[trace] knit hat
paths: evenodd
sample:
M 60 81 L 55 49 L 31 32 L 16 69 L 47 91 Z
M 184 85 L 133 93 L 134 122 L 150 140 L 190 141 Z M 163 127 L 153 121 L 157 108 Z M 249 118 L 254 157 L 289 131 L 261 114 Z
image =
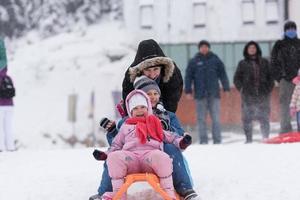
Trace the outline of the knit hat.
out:
M 201 46 L 205 45 L 209 47 L 210 49 L 210 43 L 206 40 L 201 40 L 198 44 L 198 50 Z
M 287 21 L 284 25 L 284 31 L 285 31 L 292 28 L 297 29 L 297 26 L 295 22 L 293 21 Z
M 148 108 L 148 105 L 146 97 L 139 93 L 138 93 L 134 94 L 134 95 L 130 97 L 129 101 L 128 102 L 129 110 L 131 113 L 133 109 L 138 106 L 144 106 Z
M 133 85 L 135 89 L 139 89 L 144 91 L 146 94 L 149 90 L 153 89 L 156 90 L 161 96 L 161 92 L 159 87 L 156 82 L 156 81 L 153 80 L 144 75 L 141 76 L 136 78 L 135 77 L 134 83 Z

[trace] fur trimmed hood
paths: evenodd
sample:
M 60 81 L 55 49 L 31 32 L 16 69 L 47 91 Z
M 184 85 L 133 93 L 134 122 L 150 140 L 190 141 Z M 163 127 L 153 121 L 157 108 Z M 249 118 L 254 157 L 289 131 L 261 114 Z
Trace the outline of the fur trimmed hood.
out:
M 165 56 L 162 50 L 158 44 L 157 43 L 157 42 L 152 39 L 148 40 L 145 40 L 139 43 L 138 49 L 135 58 L 134 62 L 131 65 L 129 69 L 130 77 L 130 81 L 133 82 L 136 77 L 142 75 L 142 71 L 147 68 L 161 65 L 162 66 L 161 75 L 163 82 L 168 82 L 172 76 L 174 71 L 175 66 L 173 60 L 170 58 Z

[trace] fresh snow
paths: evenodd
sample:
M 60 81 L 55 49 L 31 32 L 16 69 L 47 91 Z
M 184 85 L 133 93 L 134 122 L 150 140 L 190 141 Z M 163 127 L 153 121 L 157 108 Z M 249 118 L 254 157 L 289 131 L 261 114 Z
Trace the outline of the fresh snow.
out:
M 65 145 L 57 135 L 61 135 L 66 138 L 73 134 L 73 127 L 72 123 L 68 121 L 68 96 L 74 93 L 78 95 L 77 110 L 77 121 L 75 124 L 75 134 L 79 139 L 83 139 L 94 130 L 98 132 L 98 121 L 105 116 L 113 119 L 115 112 L 112 95 L 112 90 L 121 91 L 121 86 L 125 71 L 134 59 L 135 51 L 138 42 L 125 31 L 120 23 L 104 23 L 86 27 L 87 30 L 68 33 L 63 33 L 44 40 L 39 40 L 34 32 L 28 34 L 28 36 L 14 42 L 6 43 L 8 49 L 9 63 L 9 74 L 14 78 L 16 90 L 14 117 L 15 127 L 15 133 L 19 148 L 53 148 L 52 140 L 56 142 L 56 147 L 70 147 L 69 143 Z M 90 100 L 93 89 L 95 92 L 95 119 L 94 124 L 88 117 L 91 105 Z M 109 58 L 112 57 L 124 56 L 121 60 L 111 62 Z
M 299 157 L 300 147 L 300 143 L 297 144 L 270 145 L 264 144 L 254 144 L 246 145 L 242 144 L 222 145 L 209 145 L 203 146 L 197 145 L 193 145 L 187 149 L 184 153 L 189 163 L 194 181 L 195 189 L 203 200 L 300 200 L 300 161 Z M 87 199 L 90 195 L 95 194 L 101 178 L 102 162 L 96 161 L 92 156 L 93 147 L 84 149 L 56 150 L 25 150 L 14 152 L 4 152 L 0 153 L 0 200 L 38 200 L 80 200 Z M 144 184 L 140 185 L 138 184 L 128 191 L 133 199 L 138 199 L 143 200 L 150 196 L 155 196 L 148 186 Z M 142 193 L 144 197 L 135 197 Z
M 0 152 L 0 200 L 83 200 L 96 193 L 101 177 L 102 163 L 94 160 L 92 156 L 93 148 L 86 148 L 82 145 L 76 145 L 74 149 L 70 149 L 70 145 L 63 142 L 58 135 L 68 138 L 73 134 L 72 125 L 67 119 L 68 95 L 75 93 L 78 95 L 77 110 L 77 121 L 75 125 L 75 135 L 79 138 L 85 138 L 92 130 L 96 130 L 96 136 L 105 140 L 104 134 L 99 130 L 97 121 L 105 116 L 114 118 L 114 105 L 111 92 L 116 90 L 120 92 L 124 72 L 133 60 L 138 42 L 135 36 L 118 23 L 101 23 L 74 32 L 64 33 L 42 40 L 33 32 L 18 40 L 6 42 L 9 60 L 9 72 L 15 82 L 16 89 L 14 127 L 15 136 L 17 140 L 18 151 L 12 152 Z M 184 153 L 190 164 L 196 190 L 203 200 L 300 200 L 300 195 L 300 149 L 300 144 L 268 145 L 256 143 L 248 145 L 243 145 L 244 135 L 225 132 L 223 145 L 193 145 Z M 138 185 L 129 190 L 130 199 L 154 199 L 155 193 L 145 184 Z M 90 108 L 90 94 L 95 90 L 95 122 L 88 118 Z M 112 62 L 110 57 L 122 57 L 122 59 Z M 272 124 L 273 133 L 278 129 L 278 124 Z M 255 135 L 256 141 L 260 140 L 260 136 Z M 143 198 L 136 197 L 142 193 Z M 196 143 L 198 137 L 194 137 Z

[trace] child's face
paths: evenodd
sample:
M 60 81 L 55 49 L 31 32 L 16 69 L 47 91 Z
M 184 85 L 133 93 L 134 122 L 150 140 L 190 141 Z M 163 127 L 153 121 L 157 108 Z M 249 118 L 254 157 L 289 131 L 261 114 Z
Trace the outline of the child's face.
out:
M 131 112 L 133 117 L 146 117 L 148 113 L 148 108 L 146 106 L 140 105 L 142 106 L 137 106 L 133 108 Z
M 148 91 L 147 94 L 150 99 L 150 101 L 153 109 L 154 106 L 155 108 L 158 102 L 159 102 L 160 96 L 158 92 L 156 90 L 152 89 Z

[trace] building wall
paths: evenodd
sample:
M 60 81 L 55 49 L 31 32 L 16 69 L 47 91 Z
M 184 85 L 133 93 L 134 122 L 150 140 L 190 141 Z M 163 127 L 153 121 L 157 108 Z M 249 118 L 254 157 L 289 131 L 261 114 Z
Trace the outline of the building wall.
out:
M 300 5 L 300 1 L 298 0 L 289 0 L 289 4 L 288 2 L 289 7 L 288 9 L 289 15 L 289 19 L 295 21 L 297 23 L 298 29 L 298 37 L 300 34 L 300 23 L 299 25 L 300 19 L 300 11 L 299 13 Z
M 162 43 L 177 43 L 196 42 L 204 38 L 214 42 L 258 40 L 277 40 L 282 34 L 282 27 L 284 20 L 284 0 L 276 0 L 278 8 L 274 8 L 278 14 L 278 19 L 272 22 L 268 21 L 268 8 L 267 3 L 271 0 L 181 0 L 124 0 L 124 18 L 126 27 L 133 31 L 134 35 L 139 39 L 151 37 Z M 141 22 L 146 18 L 141 8 L 149 6 L 152 11 L 148 16 L 152 24 L 152 28 L 141 28 Z M 198 12 L 194 12 L 195 4 L 199 8 Z M 201 21 L 196 28 L 195 25 L 196 21 Z M 295 2 L 300 3 L 296 0 L 292 0 Z

